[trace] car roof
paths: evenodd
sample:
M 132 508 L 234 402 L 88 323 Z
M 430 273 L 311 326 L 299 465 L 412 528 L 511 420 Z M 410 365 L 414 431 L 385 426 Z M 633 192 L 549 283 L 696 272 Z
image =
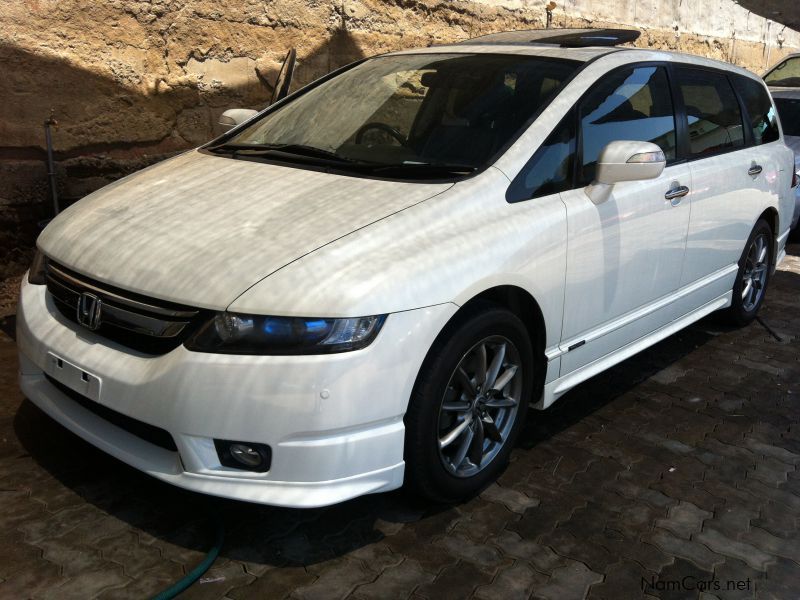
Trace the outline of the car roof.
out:
M 486 43 L 472 43 L 473 39 L 447 45 L 436 45 L 424 48 L 417 48 L 392 52 L 387 55 L 426 54 L 511 54 L 588 62 L 607 55 L 630 55 L 629 62 L 658 61 L 681 62 L 723 70 L 740 74 L 762 82 L 758 75 L 748 70 L 730 63 L 691 54 L 653 49 L 629 47 L 625 46 L 565 47 L 541 43 L 521 44 Z
M 392 55 L 423 54 L 503 54 L 520 55 L 573 60 L 581 62 L 586 62 L 600 56 L 614 52 L 616 48 L 608 47 L 564 48 L 557 46 L 543 45 L 487 44 L 473 44 L 465 42 L 460 42 L 447 45 L 440 45 L 396 51 L 388 54 Z
M 517 30 L 491 33 L 466 40 L 460 43 L 473 45 L 478 44 L 504 44 L 523 45 L 540 44 L 555 45 L 568 48 L 603 47 L 611 47 L 637 40 L 641 34 L 640 30 L 632 29 L 600 28 L 547 28 L 541 29 Z
M 770 91 L 774 99 L 775 98 L 800 99 L 800 87 L 770 87 Z

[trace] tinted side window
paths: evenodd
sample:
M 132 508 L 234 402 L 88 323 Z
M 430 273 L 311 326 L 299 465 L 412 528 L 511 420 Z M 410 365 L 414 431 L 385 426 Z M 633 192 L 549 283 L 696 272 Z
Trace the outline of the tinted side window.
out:
M 784 135 L 789 136 L 800 136 L 800 98 L 786 98 L 776 97 L 775 102 L 781 121 L 783 127 Z
M 557 193 L 572 188 L 572 176 L 576 145 L 575 132 L 575 113 L 571 113 L 556 127 L 514 180 L 508 190 L 506 197 L 509 202 L 516 202 Z
M 588 184 L 594 179 L 596 162 L 602 149 L 610 142 L 620 140 L 646 141 L 660 145 L 668 161 L 676 159 L 675 119 L 667 75 L 663 67 L 639 67 L 632 70 L 613 73 L 596 85 L 596 89 L 583 101 L 581 112 L 581 183 Z
M 744 102 L 751 123 L 755 145 L 769 143 L 779 139 L 776 111 L 764 86 L 752 79 L 741 76 L 736 76 L 735 81 L 739 92 Z
M 676 71 L 679 88 L 683 96 L 685 106 L 691 153 L 695 155 L 710 154 L 724 150 L 744 146 L 742 117 L 738 101 L 728 80 L 724 74 L 712 71 L 679 67 Z

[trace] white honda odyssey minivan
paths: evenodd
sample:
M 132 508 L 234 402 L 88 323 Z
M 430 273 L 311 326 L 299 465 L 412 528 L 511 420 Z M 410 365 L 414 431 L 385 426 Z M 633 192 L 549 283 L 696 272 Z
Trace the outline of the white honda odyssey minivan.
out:
M 289 507 L 319 506 L 406 485 L 435 500 L 456 502 L 492 482 L 506 463 L 529 408 L 544 409 L 572 387 L 720 308 L 737 324 L 747 324 L 758 313 L 774 266 L 783 258 L 794 201 L 794 163 L 763 80 L 741 68 L 692 56 L 614 46 L 637 36 L 630 31 L 552 30 L 496 34 L 458 44 L 397 52 L 360 61 L 313 83 L 249 118 L 215 141 L 120 180 L 66 209 L 40 234 L 35 261 L 22 286 L 17 318 L 21 387 L 28 398 L 61 424 L 113 456 L 162 480 L 208 494 Z

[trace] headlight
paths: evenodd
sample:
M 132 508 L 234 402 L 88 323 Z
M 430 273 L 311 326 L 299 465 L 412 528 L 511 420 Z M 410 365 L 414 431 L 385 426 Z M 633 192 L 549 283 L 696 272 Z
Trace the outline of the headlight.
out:
M 376 337 L 386 319 L 386 315 L 339 319 L 260 316 L 224 312 L 217 314 L 200 328 L 185 344 L 187 349 L 200 352 L 263 355 L 284 355 L 336 353 L 360 349 L 370 344 Z
M 42 285 L 46 284 L 45 263 L 45 256 L 37 249 L 35 252 L 32 263 L 29 270 L 28 277 L 28 283 L 36 285 Z

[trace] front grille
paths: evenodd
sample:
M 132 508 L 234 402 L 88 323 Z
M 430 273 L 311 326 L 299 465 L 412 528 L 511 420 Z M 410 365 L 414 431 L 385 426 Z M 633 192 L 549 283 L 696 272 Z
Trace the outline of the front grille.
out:
M 47 288 L 62 316 L 84 328 L 78 317 L 81 294 L 90 294 L 100 300 L 99 323 L 94 331 L 98 335 L 141 353 L 151 355 L 165 354 L 180 345 L 206 316 L 202 310 L 154 299 L 122 290 L 84 277 L 48 259 L 46 270 Z
M 147 442 L 173 452 L 177 451 L 176 445 L 170 433 L 163 429 L 137 420 L 100 404 L 71 389 L 48 375 L 45 375 L 46 379 L 60 391 L 79 405 L 121 429 Z

